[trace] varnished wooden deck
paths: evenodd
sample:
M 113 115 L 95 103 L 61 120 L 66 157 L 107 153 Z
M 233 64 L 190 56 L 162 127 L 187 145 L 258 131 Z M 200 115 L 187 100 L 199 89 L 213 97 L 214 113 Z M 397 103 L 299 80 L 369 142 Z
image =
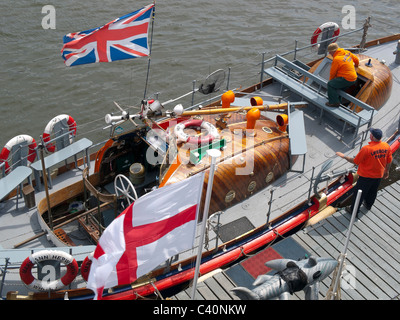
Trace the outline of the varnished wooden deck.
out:
M 341 300 L 400 300 L 400 183 L 399 181 L 379 191 L 377 199 L 373 207 L 369 212 L 362 206 L 359 216 L 355 221 L 350 238 L 341 285 Z M 351 216 L 342 210 L 310 229 L 304 229 L 291 237 L 311 255 L 322 257 L 331 257 L 337 259 L 343 251 Z M 239 299 L 229 291 L 235 285 L 234 281 L 223 271 L 199 283 L 196 295 L 197 300 L 226 300 Z M 320 299 L 324 299 L 332 281 L 331 275 L 320 284 Z M 190 299 L 191 287 L 187 290 L 182 292 L 171 298 L 178 300 Z M 292 295 L 292 299 L 305 299 L 302 291 Z

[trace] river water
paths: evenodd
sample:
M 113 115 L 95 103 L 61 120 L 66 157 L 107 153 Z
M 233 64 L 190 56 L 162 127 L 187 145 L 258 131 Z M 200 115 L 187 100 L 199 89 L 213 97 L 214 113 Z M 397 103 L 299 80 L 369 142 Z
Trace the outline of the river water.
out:
M 28 134 L 37 140 L 50 120 L 58 114 L 70 114 L 78 124 L 78 137 L 87 136 L 95 142 L 101 137 L 96 129 L 105 127 L 104 114 L 118 111 L 113 102 L 117 102 L 122 106 L 138 106 L 144 95 L 145 81 L 149 60 L 145 58 L 127 60 L 110 63 L 99 63 L 66 68 L 61 57 L 62 38 L 66 33 L 81 31 L 103 25 L 115 18 L 136 10 L 150 3 L 149 1 L 105 0 L 66 1 L 54 0 L 43 1 L 31 0 L 0 0 L 1 15 L 0 30 L 0 147 L 4 146 L 10 138 L 20 134 Z M 264 51 L 267 57 L 293 48 L 297 39 L 299 48 L 308 44 L 313 31 L 324 22 L 331 21 L 338 23 L 343 33 L 349 22 L 354 21 L 357 28 L 361 27 L 366 17 L 371 16 L 372 27 L 368 33 L 370 40 L 400 31 L 398 25 L 399 0 L 334 1 L 234 0 L 175 1 L 166 0 L 157 2 L 153 36 L 153 44 L 147 93 L 149 97 L 159 96 L 161 102 L 178 97 L 192 90 L 194 80 L 200 81 L 208 74 L 217 69 L 232 70 L 231 88 L 242 84 L 251 85 L 260 69 L 257 63 L 261 62 L 261 55 Z M 43 29 L 42 22 L 48 12 L 41 13 L 45 4 L 55 8 L 55 29 Z M 359 43 L 361 37 L 359 33 L 351 38 L 352 43 L 339 43 L 344 47 Z M 354 11 L 346 11 L 347 5 L 353 5 Z

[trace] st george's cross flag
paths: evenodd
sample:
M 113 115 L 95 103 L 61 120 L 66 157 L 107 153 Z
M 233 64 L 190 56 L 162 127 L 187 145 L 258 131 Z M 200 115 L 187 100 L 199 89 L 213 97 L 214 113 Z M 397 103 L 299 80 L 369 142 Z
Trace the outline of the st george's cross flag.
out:
M 109 288 L 119 285 L 128 284 L 151 271 L 168 259 L 181 252 L 193 248 L 195 236 L 197 219 L 203 187 L 204 173 L 199 173 L 187 179 L 155 190 L 139 198 L 115 219 L 105 230 L 101 236 L 94 252 L 88 279 L 87 287 L 95 292 L 95 299 L 101 298 L 104 288 Z
M 116 19 L 100 27 L 80 32 L 70 33 L 63 37 L 64 44 L 61 51 L 65 64 L 69 66 L 99 62 L 108 62 L 145 56 L 149 56 L 148 35 L 149 22 L 154 11 L 154 3 L 141 9 Z

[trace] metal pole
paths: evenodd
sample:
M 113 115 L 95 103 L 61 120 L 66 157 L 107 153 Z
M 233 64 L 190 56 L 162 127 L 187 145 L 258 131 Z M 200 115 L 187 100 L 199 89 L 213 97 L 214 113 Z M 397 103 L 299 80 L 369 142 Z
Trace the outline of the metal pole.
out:
M 192 95 L 192 99 L 191 106 L 195 105 L 194 104 L 194 100 L 195 94 L 197 92 L 196 87 L 196 80 L 193 80 L 192 82 L 193 88 Z
M 195 271 L 193 283 L 191 299 L 194 301 L 199 273 L 203 243 L 205 232 L 208 213 L 209 209 L 212 190 L 214 176 L 216 160 L 221 154 L 220 150 L 215 149 L 211 149 L 207 150 L 207 154 L 211 157 L 211 162 L 208 182 L 207 185 L 207 189 L 204 209 L 203 213 L 203 217 L 201 233 L 198 246 L 198 251 L 196 261 Z
M 146 78 L 144 94 L 144 100 L 146 99 L 148 82 L 150 69 L 151 57 L 152 46 L 153 38 L 154 23 L 155 17 L 155 0 L 154 2 L 153 13 L 151 19 L 152 23 L 151 24 L 151 32 L 150 45 L 149 52 L 148 65 Z
M 358 190 L 356 199 L 351 218 L 348 231 L 346 237 L 343 253 L 341 253 L 339 261 L 338 270 L 335 280 L 335 281 L 331 294 L 330 299 L 332 300 L 336 297 L 337 293 L 336 292 L 338 288 L 342 273 L 343 266 L 349 242 L 351 233 L 352 233 L 352 229 L 355 219 L 357 215 L 358 207 L 360 200 L 362 192 L 362 190 Z
M 3 274 L 1 282 L 0 291 L 0 301 L 2 298 L 2 294 L 3 286 L 5 279 L 6 273 L 8 272 L 7 270 L 9 262 L 10 257 L 6 257 L 5 260 L 5 265 L 3 271 L 2 269 L 3 273 Z
M 47 173 L 44 161 L 44 157 L 43 152 L 44 145 L 42 144 L 39 145 L 39 146 L 41 162 L 42 167 L 43 177 L 45 189 L 46 198 L 47 202 L 48 212 L 49 226 L 52 231 L 53 229 L 53 224 L 51 210 L 49 194 L 48 190 L 47 177 Z
M 262 55 L 261 71 L 260 72 L 260 89 L 264 88 L 263 87 L 263 80 L 265 65 L 264 61 L 265 57 L 265 52 L 263 52 Z

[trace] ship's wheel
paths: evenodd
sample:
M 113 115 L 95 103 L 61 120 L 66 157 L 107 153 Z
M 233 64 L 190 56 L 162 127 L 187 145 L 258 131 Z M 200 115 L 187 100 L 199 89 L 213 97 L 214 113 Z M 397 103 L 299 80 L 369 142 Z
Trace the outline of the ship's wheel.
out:
M 125 176 L 121 174 L 119 174 L 115 177 L 114 184 L 115 192 L 118 198 L 120 198 L 125 199 L 128 203 L 129 205 L 133 202 L 137 200 L 137 194 L 135 189 L 133 185 L 129 179 Z

